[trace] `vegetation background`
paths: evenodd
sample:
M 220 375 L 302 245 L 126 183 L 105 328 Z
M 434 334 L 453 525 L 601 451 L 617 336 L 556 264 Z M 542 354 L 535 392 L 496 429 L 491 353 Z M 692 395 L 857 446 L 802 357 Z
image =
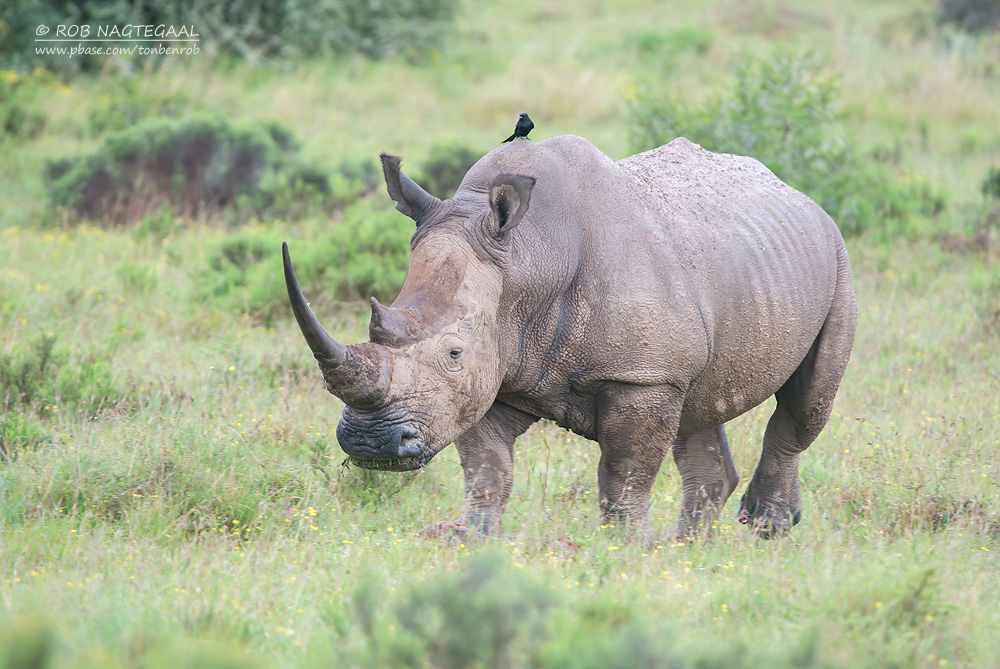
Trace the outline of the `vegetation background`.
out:
M 1000 655 L 1000 40 L 996 0 L 601 2 L 594 0 L 495 3 L 350 0 L 216 3 L 8 0 L 0 10 L 0 667 L 321 666 L 751 667 L 992 666 Z M 758 542 L 735 522 L 735 499 L 724 512 L 714 542 L 688 545 L 670 538 L 680 499 L 679 476 L 668 461 L 654 490 L 653 516 L 665 539 L 653 548 L 625 543 L 599 520 L 595 498 L 597 446 L 542 422 L 518 439 L 514 490 L 502 539 L 466 545 L 419 538 L 424 523 L 457 517 L 462 502 L 462 474 L 453 449 L 416 474 L 375 473 L 345 467 L 334 435 L 341 405 L 325 391 L 284 301 L 278 247 L 288 239 L 306 292 L 332 332 L 346 341 L 365 338 L 367 295 L 390 302 L 405 276 L 410 221 L 392 209 L 377 170 L 380 149 L 404 155 L 409 174 L 446 197 L 469 165 L 507 136 L 521 110 L 536 122 L 532 141 L 572 132 L 617 159 L 683 134 L 709 148 L 755 155 L 834 214 L 848 237 L 860 309 L 857 343 L 830 424 L 802 460 L 804 521 L 783 541 Z M 198 55 L 72 57 L 35 52 L 37 26 L 191 24 L 202 35 Z M 728 425 L 742 481 L 752 475 L 769 404 Z

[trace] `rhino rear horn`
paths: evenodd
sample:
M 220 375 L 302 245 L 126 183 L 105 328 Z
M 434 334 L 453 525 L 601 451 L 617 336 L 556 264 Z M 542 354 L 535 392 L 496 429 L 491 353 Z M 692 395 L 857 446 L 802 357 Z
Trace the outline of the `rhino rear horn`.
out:
M 373 296 L 370 301 L 372 314 L 369 327 L 369 335 L 372 342 L 389 346 L 399 346 L 419 338 L 420 327 L 412 315 L 393 307 L 385 307 Z
M 440 199 L 428 193 L 401 171 L 401 157 L 384 152 L 380 156 L 388 193 L 396 203 L 396 209 L 412 219 L 418 224 L 434 209 L 442 203 Z

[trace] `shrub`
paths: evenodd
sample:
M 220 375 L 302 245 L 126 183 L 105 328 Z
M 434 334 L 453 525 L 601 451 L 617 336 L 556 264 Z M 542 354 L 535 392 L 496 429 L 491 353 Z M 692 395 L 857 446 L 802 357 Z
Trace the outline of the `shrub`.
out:
M 35 419 L 20 413 L 0 414 L 0 462 L 8 462 L 17 456 L 20 451 L 30 450 L 49 441 L 50 437 L 44 426 Z
M 811 56 L 796 57 L 785 55 L 765 61 L 739 61 L 733 67 L 734 81 L 730 88 L 718 91 L 700 107 L 692 107 L 655 89 L 639 94 L 630 102 L 629 111 L 632 147 L 639 152 L 662 145 L 681 135 L 713 151 L 752 156 L 760 160 L 780 178 L 810 196 L 836 220 L 845 234 L 857 233 L 873 224 L 879 214 L 894 216 L 900 213 L 890 208 L 885 192 L 888 173 L 869 162 L 838 121 L 836 106 L 839 90 L 836 80 L 823 74 L 816 59 Z
M 99 97 L 88 115 L 88 125 L 91 135 L 97 136 L 107 132 L 116 132 L 137 124 L 144 119 L 153 117 L 176 118 L 180 117 L 188 105 L 187 96 L 181 93 L 153 93 L 141 90 L 137 77 L 120 77 L 117 81 L 117 87 L 112 93 Z
M 221 49 L 245 58 L 268 57 L 292 58 L 333 56 L 356 53 L 372 58 L 400 55 L 414 59 L 440 44 L 447 35 L 447 27 L 458 8 L 457 0 L 395 0 L 391 2 L 376 0 L 287 0 L 277 4 L 264 0 L 241 0 L 230 3 L 216 3 L 200 17 L 205 25 L 208 39 L 217 43 Z M 240 26 L 240 32 L 234 35 L 231 26 Z
M 373 666 L 472 668 L 523 666 L 529 649 L 539 642 L 545 630 L 544 611 L 556 602 L 555 595 L 544 585 L 536 582 L 523 572 L 506 568 L 503 554 L 493 551 L 483 551 L 465 560 L 458 570 L 414 585 L 396 602 L 392 615 L 396 625 L 376 625 L 379 612 L 379 593 L 370 580 L 362 582 L 354 596 L 357 618 L 365 635 L 372 639 L 370 653 Z
M 691 52 L 701 55 L 707 53 L 714 40 L 713 32 L 702 28 L 687 27 L 663 32 L 657 31 L 644 31 L 632 38 L 641 55 L 671 56 L 687 52 Z
M 289 241 L 297 276 L 304 290 L 312 300 L 353 300 L 373 296 L 389 304 L 399 292 L 407 273 L 410 236 L 413 231 L 412 222 L 391 208 L 376 210 L 368 200 L 362 200 L 344 211 L 339 221 L 317 237 Z M 274 318 L 288 314 L 287 298 L 282 276 L 280 251 L 283 234 L 268 227 L 257 225 L 246 227 L 223 243 L 212 253 L 207 270 L 196 284 L 203 298 L 211 299 L 221 306 L 246 312 L 259 322 L 270 323 Z
M 988 171 L 981 185 L 981 191 L 986 197 L 996 200 L 1000 200 L 1000 168 L 996 167 L 991 167 Z
M 386 303 L 391 302 L 398 293 L 407 275 L 410 239 L 413 233 L 413 222 L 400 215 L 393 209 L 376 209 L 369 201 L 362 201 L 344 211 L 341 219 L 321 245 L 314 245 L 312 251 L 304 256 L 303 260 L 320 270 L 321 283 L 330 297 L 337 299 L 355 299 L 373 296 Z
M 46 118 L 42 113 L 35 109 L 30 100 L 30 88 L 26 78 L 21 76 L 14 70 L 0 70 L 0 140 L 4 137 L 11 137 L 17 139 L 29 139 L 37 137 L 45 126 Z
M 455 143 L 444 143 L 435 145 L 416 180 L 430 193 L 440 198 L 445 199 L 453 196 L 468 171 L 478 160 L 481 155 L 465 146 Z
M 21 614 L 5 624 L 0 634 L 0 667 L 12 669 L 42 668 L 54 666 L 53 658 L 57 653 L 57 635 L 55 627 L 49 619 L 38 614 Z
M 38 25 L 53 27 L 59 24 L 89 25 L 96 36 L 98 25 L 144 25 L 193 26 L 200 37 L 199 47 L 203 52 L 223 54 L 246 60 L 316 58 L 353 54 L 376 58 L 398 55 L 414 59 L 439 46 L 448 35 L 450 24 L 459 7 L 458 0 L 302 0 L 231 0 L 219 3 L 191 3 L 180 0 L 160 0 L 124 3 L 117 0 L 92 0 L 67 4 L 61 0 L 9 0 L 13 5 L 0 23 L 0 60 L 23 66 L 44 65 L 61 68 L 99 68 L 108 60 L 97 55 L 67 58 L 63 55 L 39 55 L 35 53 L 33 38 Z
M 1000 4 L 995 0 L 940 0 L 938 17 L 940 22 L 954 24 L 963 30 L 974 33 L 992 30 L 1000 30 Z
M 346 663 L 359 666 L 428 667 L 531 667 L 589 669 L 612 667 L 634 667 L 638 669 L 748 669 L 752 667 L 772 667 L 776 669 L 833 668 L 848 665 L 821 656 L 817 634 L 807 631 L 784 647 L 749 647 L 739 642 L 712 644 L 687 639 L 682 645 L 661 620 L 652 620 L 627 592 L 580 595 L 569 601 L 524 571 L 511 568 L 501 553 L 485 548 L 462 562 L 457 569 L 405 586 L 397 596 L 390 595 L 374 574 L 362 580 L 353 593 L 354 615 L 341 614 L 339 606 L 329 606 L 322 619 L 341 639 L 360 633 L 359 656 Z M 939 610 L 924 603 L 927 587 L 919 583 L 909 591 L 916 604 L 903 604 L 908 621 Z
M 54 26 L 61 23 L 67 23 L 66 19 L 70 18 L 72 10 L 64 11 L 64 4 L 58 0 L 6 0 L 2 6 L 3 17 L 0 21 L 0 61 L 15 67 L 30 68 L 37 65 L 50 65 L 62 66 L 67 60 L 65 56 L 42 58 L 35 56 L 34 43 L 36 28 L 40 25 Z
M 29 410 L 41 411 L 56 410 L 61 406 L 74 407 L 90 414 L 123 401 L 128 397 L 120 382 L 113 376 L 109 356 L 96 353 L 72 359 L 68 350 L 55 345 L 56 337 L 51 334 L 42 334 L 13 354 L 0 353 L 0 385 L 5 395 L 0 396 L 0 405 L 6 407 L 21 406 Z
M 300 162 L 297 156 L 297 146 L 288 130 L 276 123 L 235 123 L 216 115 L 198 114 L 181 120 L 154 118 L 109 135 L 95 153 L 76 159 L 53 161 L 46 166 L 46 176 L 53 203 L 73 211 L 81 216 L 118 224 L 135 221 L 166 208 L 183 217 L 205 216 L 237 203 L 248 210 L 274 212 L 293 203 L 330 196 L 330 186 L 325 174 Z
M 597 669 L 601 667 L 633 667 L 644 669 L 668 669 L 691 666 L 691 663 L 682 660 L 675 651 L 673 639 L 662 628 L 658 629 L 642 617 L 628 601 L 606 595 L 599 595 L 577 606 L 570 612 L 558 612 L 553 624 L 556 632 L 535 654 L 531 666 L 558 669 Z

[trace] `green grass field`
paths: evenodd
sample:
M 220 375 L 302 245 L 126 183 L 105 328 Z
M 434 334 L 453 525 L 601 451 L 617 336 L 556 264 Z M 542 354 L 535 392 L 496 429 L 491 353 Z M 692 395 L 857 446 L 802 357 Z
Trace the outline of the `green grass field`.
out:
M 68 77 L 1 69 L 24 85 L 26 105 L 44 115 L 45 128 L 34 138 L 0 138 L 0 370 L 41 369 L 47 383 L 22 403 L 10 380 L 0 421 L 0 667 L 343 666 L 746 667 L 988 667 L 1000 656 L 1000 229 L 985 222 L 992 205 L 979 190 L 988 169 L 1000 163 L 1000 36 L 971 36 L 935 24 L 935 2 L 719 2 L 596 2 L 465 6 L 452 39 L 418 65 L 395 60 L 228 66 L 197 57 Z M 306 245 L 345 218 L 310 213 L 301 220 L 191 221 L 155 231 L 149 221 L 120 228 L 80 222 L 49 202 L 42 176 L 45 161 L 92 149 L 101 141 L 88 119 L 113 110 L 124 80 L 132 81 L 140 101 L 175 96 L 185 112 L 211 111 L 251 120 L 279 120 L 298 133 L 306 158 L 331 169 L 346 159 L 374 161 L 386 149 L 417 167 L 436 144 L 453 139 L 484 153 L 509 134 L 520 110 L 532 114 L 535 140 L 566 133 L 583 135 L 615 159 L 629 154 L 626 108 L 637 87 L 654 80 L 695 102 L 722 82 L 733 59 L 812 48 L 840 80 L 844 126 L 869 154 L 887 154 L 891 174 L 947 194 L 943 212 L 909 219 L 894 235 L 876 220 L 866 234 L 848 239 L 860 312 L 854 353 L 827 429 L 801 459 L 804 517 L 788 538 L 758 542 L 734 519 L 739 497 L 753 472 L 770 406 L 752 411 L 727 426 L 742 484 L 724 511 L 715 541 L 682 546 L 669 538 L 680 504 L 680 477 L 667 461 L 656 485 L 651 517 L 665 539 L 655 548 L 632 544 L 600 522 L 596 497 L 597 446 L 545 422 L 517 440 L 514 493 L 504 519 L 505 538 L 466 545 L 418 537 L 426 522 L 456 519 L 462 504 L 462 472 L 453 448 L 416 474 L 372 473 L 345 466 L 334 434 L 342 405 L 326 391 L 289 310 L 260 311 L 249 287 L 216 298 L 205 286 L 226 243 L 242 233 L 274 242 L 272 295 L 283 292 L 277 242 Z M 333 334 L 350 342 L 366 338 L 368 305 L 316 296 L 313 305 Z M 369 196 L 373 221 L 393 217 L 382 189 Z

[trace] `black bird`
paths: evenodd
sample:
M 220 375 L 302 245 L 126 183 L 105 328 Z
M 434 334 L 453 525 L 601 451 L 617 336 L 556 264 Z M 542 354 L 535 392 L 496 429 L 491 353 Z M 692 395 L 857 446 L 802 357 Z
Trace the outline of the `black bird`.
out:
M 521 112 L 513 134 L 502 142 L 503 143 L 511 142 L 514 139 L 523 137 L 526 138 L 534 126 L 527 113 Z

